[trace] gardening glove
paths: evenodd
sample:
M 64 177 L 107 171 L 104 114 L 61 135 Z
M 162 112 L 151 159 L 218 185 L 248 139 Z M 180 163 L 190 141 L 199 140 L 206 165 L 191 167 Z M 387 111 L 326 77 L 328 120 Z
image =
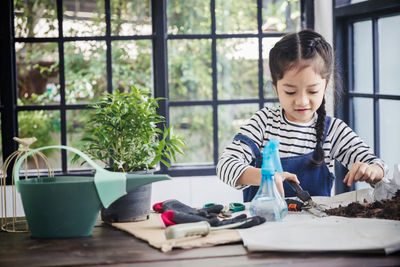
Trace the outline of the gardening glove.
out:
M 164 212 L 161 214 L 161 219 L 165 227 L 166 226 L 184 223 L 198 222 L 201 221 L 206 221 L 212 226 L 216 226 L 219 224 L 219 220 L 216 216 L 207 218 L 207 217 L 194 214 L 173 210 L 169 210 Z
M 171 210 L 174 211 L 184 212 L 184 213 L 197 215 L 205 217 L 214 217 L 223 209 L 223 205 L 212 205 L 205 208 L 199 209 L 195 209 L 177 200 L 173 199 L 169 200 L 165 200 L 167 201 L 157 203 L 153 205 L 153 210 L 160 213 Z
M 267 220 L 263 217 L 259 216 L 254 216 L 249 218 L 250 220 L 243 224 L 237 227 L 234 228 L 237 229 L 243 229 L 248 228 L 259 225 L 265 222 Z
M 248 220 L 247 222 L 235 228 L 241 228 L 239 229 L 249 228 L 263 223 L 267 220 L 263 217 L 259 216 L 255 216 L 247 218 L 246 214 L 242 214 L 233 218 L 220 221 L 219 222 L 217 226 L 222 226 L 236 223 L 241 222 Z

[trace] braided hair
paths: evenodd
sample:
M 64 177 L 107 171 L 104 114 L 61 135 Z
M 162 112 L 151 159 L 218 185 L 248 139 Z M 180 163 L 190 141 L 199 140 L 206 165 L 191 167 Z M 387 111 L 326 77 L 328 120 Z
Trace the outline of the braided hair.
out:
M 329 81 L 333 68 L 333 54 L 331 45 L 319 34 L 311 30 L 303 30 L 297 33 L 292 33 L 285 36 L 270 50 L 269 57 L 269 68 L 270 68 L 272 84 L 276 87 L 278 80 L 282 79 L 286 71 L 296 68 L 302 69 L 310 66 L 324 79 Z M 317 110 L 318 117 L 315 125 L 316 131 L 316 137 L 317 141 L 313 156 L 310 162 L 312 167 L 319 167 L 324 161 L 325 156 L 322 146 L 322 140 L 324 135 L 326 114 L 325 103 L 325 98 L 324 98 L 321 105 Z

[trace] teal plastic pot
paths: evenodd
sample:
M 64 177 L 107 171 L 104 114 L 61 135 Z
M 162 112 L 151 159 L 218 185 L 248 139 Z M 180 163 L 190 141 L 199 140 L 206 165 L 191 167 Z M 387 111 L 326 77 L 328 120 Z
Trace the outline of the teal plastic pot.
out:
M 143 185 L 149 184 L 153 182 L 170 179 L 169 175 L 139 174 L 131 174 L 112 172 L 105 170 L 89 159 L 87 155 L 76 149 L 65 146 L 50 146 L 36 149 L 31 151 L 20 158 L 17 163 L 14 170 L 14 178 L 17 189 L 20 193 L 25 214 L 32 237 L 41 238 L 57 238 L 80 237 L 92 235 L 91 234 L 101 208 L 107 207 L 116 200 L 130 191 Z M 35 178 L 19 180 L 19 171 L 22 161 L 31 154 L 41 150 L 50 148 L 60 148 L 72 151 L 78 154 L 97 170 L 94 177 L 76 176 L 64 176 Z

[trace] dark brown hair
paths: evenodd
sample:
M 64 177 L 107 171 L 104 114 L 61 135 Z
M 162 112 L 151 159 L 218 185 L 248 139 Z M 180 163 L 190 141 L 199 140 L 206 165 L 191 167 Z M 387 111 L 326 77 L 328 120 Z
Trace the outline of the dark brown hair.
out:
M 271 75 L 272 84 L 276 87 L 278 80 L 282 79 L 286 71 L 296 68 L 301 69 L 310 66 L 324 79 L 329 81 L 333 70 L 333 54 L 331 45 L 319 34 L 311 30 L 303 30 L 297 33 L 292 33 L 285 36 L 279 41 L 275 45 L 270 51 L 269 56 L 269 64 Z M 316 135 L 317 143 L 315 149 L 314 157 L 310 160 L 313 167 L 319 167 L 324 161 L 324 152 L 322 146 L 322 140 L 324 135 L 326 114 L 325 105 L 325 97 L 317 111 L 318 117 L 316 124 Z

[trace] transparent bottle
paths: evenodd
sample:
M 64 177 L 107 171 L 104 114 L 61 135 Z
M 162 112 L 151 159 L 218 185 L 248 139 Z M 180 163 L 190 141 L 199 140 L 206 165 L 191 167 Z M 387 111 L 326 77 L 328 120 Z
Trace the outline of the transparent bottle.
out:
M 277 148 L 280 143 L 276 140 L 270 140 L 264 149 L 263 154 L 263 162 L 261 170 L 262 177 L 261 184 L 258 191 L 250 204 L 250 212 L 251 216 L 262 216 L 268 221 L 280 221 L 287 215 L 288 211 L 287 205 L 283 197 L 279 192 L 275 183 L 274 173 L 278 171 L 282 173 L 282 169 L 281 165 Z M 276 162 L 278 158 L 279 162 Z

